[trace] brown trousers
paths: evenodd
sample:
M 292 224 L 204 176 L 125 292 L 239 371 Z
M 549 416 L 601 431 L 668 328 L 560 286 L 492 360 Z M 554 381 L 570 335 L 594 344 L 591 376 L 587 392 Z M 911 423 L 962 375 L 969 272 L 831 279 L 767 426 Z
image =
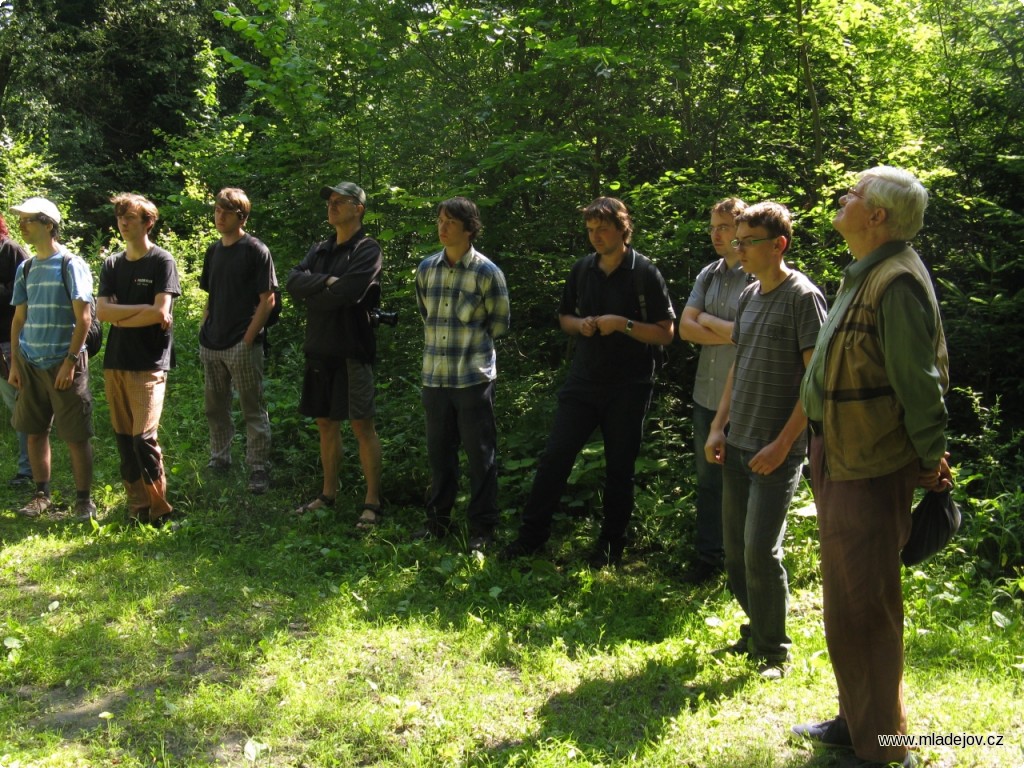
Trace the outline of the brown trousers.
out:
M 824 439 L 813 435 L 811 442 L 812 485 L 817 509 L 820 541 L 824 621 L 827 644 L 839 691 L 839 716 L 847 720 L 857 758 L 879 762 L 902 761 L 907 753 L 906 747 L 879 747 L 878 734 L 906 734 L 906 713 L 903 701 L 903 607 L 900 552 L 910 534 L 912 497 L 920 473 L 917 460 L 883 477 L 849 481 L 832 481 L 825 472 Z

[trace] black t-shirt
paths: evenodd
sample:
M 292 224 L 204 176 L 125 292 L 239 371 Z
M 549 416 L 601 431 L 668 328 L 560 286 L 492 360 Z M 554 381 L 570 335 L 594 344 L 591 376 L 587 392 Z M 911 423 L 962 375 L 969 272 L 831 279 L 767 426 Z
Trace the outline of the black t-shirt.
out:
M 596 253 L 583 257 L 584 267 L 572 269 L 564 287 L 559 314 L 584 317 L 608 314 L 623 316 L 636 321 L 643 321 L 637 289 L 634 269 L 644 269 L 643 288 L 647 312 L 647 322 L 654 323 L 674 319 L 675 315 L 664 279 L 653 264 L 645 268 L 633 259 L 634 250 L 630 248 L 619 267 L 609 275 L 600 270 Z M 576 336 L 571 373 L 592 382 L 610 386 L 622 382 L 649 382 L 653 380 L 655 365 L 654 348 L 624 333 L 614 333 L 608 336 Z
M 157 294 L 166 293 L 176 298 L 181 292 L 176 265 L 170 253 L 155 245 L 141 259 L 130 261 L 122 251 L 105 259 L 100 274 L 97 296 L 116 299 L 118 304 L 127 305 L 153 304 Z M 172 365 L 173 332 L 171 328 L 165 330 L 158 324 L 141 327 L 119 327 L 111 325 L 107 337 L 103 362 L 104 369 L 135 371 L 169 370 Z
M 262 294 L 276 290 L 278 286 L 274 264 L 270 251 L 262 241 L 247 234 L 230 246 L 224 246 L 219 239 L 207 249 L 199 286 L 209 294 L 208 316 L 200 331 L 200 343 L 208 349 L 223 350 L 236 345 L 245 335 Z
M 0 242 L 0 343 L 10 343 L 10 329 L 14 314 L 14 308 L 11 303 L 17 266 L 28 258 L 26 251 L 17 243 L 8 238 L 3 238 Z

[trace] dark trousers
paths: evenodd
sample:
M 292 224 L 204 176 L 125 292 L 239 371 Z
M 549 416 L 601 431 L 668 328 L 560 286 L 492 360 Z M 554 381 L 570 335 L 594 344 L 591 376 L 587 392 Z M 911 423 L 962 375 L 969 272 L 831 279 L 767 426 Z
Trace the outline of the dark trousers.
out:
M 724 553 L 722 515 L 723 472 L 722 465 L 708 461 L 704 449 L 716 411 L 704 407 L 694 402 L 692 421 L 694 441 L 694 452 L 697 484 L 696 495 L 696 528 L 695 545 L 698 559 L 714 566 L 721 566 L 724 561 Z
M 857 757 L 883 763 L 903 760 L 908 750 L 904 747 L 879 747 L 878 734 L 906 734 L 906 714 L 902 697 L 904 608 L 902 595 L 900 551 L 910 535 L 913 494 L 919 473 L 917 460 L 887 475 L 863 480 L 839 481 L 830 479 L 825 470 L 824 439 L 815 435 L 811 441 L 812 482 L 818 516 L 823 592 L 823 611 L 827 644 L 838 686 L 840 716 L 846 718 Z
M 489 533 L 496 527 L 499 517 L 497 501 L 496 427 L 494 413 L 494 381 L 463 388 L 439 387 L 423 387 L 422 400 L 425 409 L 428 458 L 431 472 L 431 489 L 427 504 L 428 521 L 431 526 L 445 529 L 449 527 L 458 488 L 460 445 L 465 452 L 470 482 L 470 499 L 467 511 L 467 519 L 471 535 Z
M 600 428 L 603 436 L 606 471 L 604 498 L 604 516 L 599 541 L 621 546 L 633 511 L 635 464 L 641 446 L 644 420 L 651 400 L 652 384 L 648 382 L 633 382 L 607 386 L 599 386 L 571 376 L 558 393 L 558 406 L 548 441 L 540 460 L 528 501 L 523 511 L 519 539 L 531 546 L 541 545 L 550 538 L 551 524 L 577 456 L 595 429 Z

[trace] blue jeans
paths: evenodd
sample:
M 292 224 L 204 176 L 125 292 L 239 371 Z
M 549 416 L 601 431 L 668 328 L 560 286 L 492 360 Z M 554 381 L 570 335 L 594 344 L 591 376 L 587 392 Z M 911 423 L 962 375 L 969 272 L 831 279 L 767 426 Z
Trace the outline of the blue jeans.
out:
M 447 529 L 451 522 L 451 512 L 456 499 L 459 477 L 459 445 L 466 452 L 470 489 L 470 499 L 467 511 L 467 519 L 471 535 L 490 534 L 496 526 L 499 516 L 497 501 L 498 489 L 496 454 L 496 427 L 494 413 L 494 381 L 463 388 L 441 387 L 423 387 L 422 400 L 425 409 L 428 458 L 431 471 L 431 488 L 427 506 L 428 521 L 432 527 Z
M 800 478 L 804 454 L 790 455 L 772 474 L 765 476 L 753 473 L 747 464 L 755 454 L 727 444 L 723 476 L 723 503 L 722 512 L 726 570 L 730 589 L 749 618 L 750 628 L 750 653 L 756 657 L 772 663 L 781 663 L 788 659 L 791 640 L 786 633 L 785 623 L 788 606 L 788 578 L 783 562 L 783 540 L 788 509 Z
M 696 498 L 696 528 L 695 545 L 698 559 L 718 567 L 722 565 L 724 557 L 722 522 L 722 497 L 723 475 L 722 465 L 707 461 L 704 449 L 716 411 L 694 403 L 692 420 L 697 483 Z
M 550 538 L 551 524 L 577 456 L 595 429 L 600 427 L 603 436 L 606 471 L 604 495 L 604 515 L 599 540 L 621 548 L 633 512 L 635 465 L 641 446 L 644 420 L 651 400 L 652 386 L 651 382 L 630 382 L 609 386 L 597 385 L 571 375 L 558 393 L 558 406 L 547 444 L 539 462 L 530 494 L 522 515 L 519 540 L 531 547 L 542 545 Z

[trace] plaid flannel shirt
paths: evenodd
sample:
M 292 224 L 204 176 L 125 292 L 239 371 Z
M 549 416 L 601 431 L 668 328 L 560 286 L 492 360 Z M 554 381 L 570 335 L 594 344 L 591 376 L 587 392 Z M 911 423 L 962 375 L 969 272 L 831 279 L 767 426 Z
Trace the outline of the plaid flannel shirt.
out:
M 423 260 L 418 267 L 416 278 L 417 302 L 425 327 L 425 339 L 422 374 L 422 386 L 464 388 L 495 379 L 497 374 L 494 340 L 506 332 L 510 323 L 510 305 L 504 275 L 496 265 L 472 247 L 453 267 L 448 264 L 443 250 Z

